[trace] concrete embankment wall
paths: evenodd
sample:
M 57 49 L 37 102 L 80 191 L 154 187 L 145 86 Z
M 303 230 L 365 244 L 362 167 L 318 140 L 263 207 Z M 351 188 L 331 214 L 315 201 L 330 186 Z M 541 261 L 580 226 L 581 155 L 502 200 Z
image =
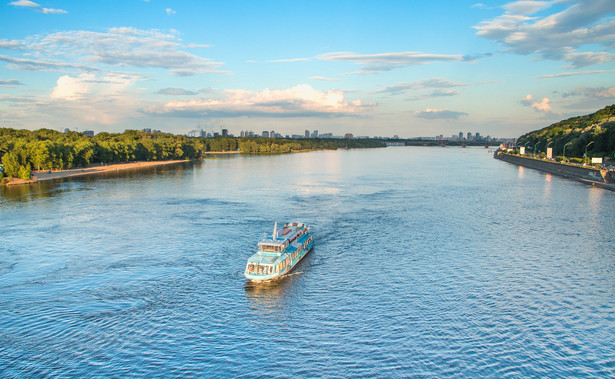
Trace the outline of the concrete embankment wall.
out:
M 606 183 L 607 179 L 601 170 L 587 167 L 575 166 L 537 159 L 507 154 L 499 154 L 495 158 L 508 162 L 560 176 L 569 178 L 601 183 Z

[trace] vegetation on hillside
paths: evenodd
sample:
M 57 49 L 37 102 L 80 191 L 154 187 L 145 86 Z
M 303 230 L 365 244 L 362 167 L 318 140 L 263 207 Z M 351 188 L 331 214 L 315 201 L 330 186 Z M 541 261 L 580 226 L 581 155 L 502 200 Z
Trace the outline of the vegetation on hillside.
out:
M 542 129 L 528 133 L 518 138 L 517 145 L 524 146 L 536 152 L 545 152 L 548 146 L 553 148 L 553 155 L 563 155 L 564 146 L 566 146 L 565 152 L 567 157 L 582 157 L 587 149 L 588 157 L 614 157 L 615 151 L 615 105 L 610 105 L 592 114 L 570 118 L 551 125 Z
M 278 139 L 218 137 L 214 138 L 190 138 L 183 136 L 161 133 L 151 133 L 142 131 L 128 130 L 123 133 L 101 133 L 91 138 L 81 133 L 73 132 L 62 133 L 47 129 L 40 129 L 35 131 L 0 128 L 0 160 L 4 166 L 4 172 L 7 176 L 29 179 L 32 170 L 48 170 L 67 169 L 86 166 L 93 163 L 103 163 L 192 159 L 201 159 L 207 152 L 238 151 L 249 154 L 260 153 L 284 153 L 293 150 L 318 149 L 334 149 L 342 147 L 379 147 L 384 146 L 383 142 L 371 140 L 337 140 L 315 139 L 296 140 Z

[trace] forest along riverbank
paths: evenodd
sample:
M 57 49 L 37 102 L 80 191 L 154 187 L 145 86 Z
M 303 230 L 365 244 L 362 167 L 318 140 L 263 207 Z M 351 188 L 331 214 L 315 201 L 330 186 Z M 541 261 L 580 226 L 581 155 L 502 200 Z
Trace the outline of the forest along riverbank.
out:
M 4 184 L 8 186 L 34 183 L 44 181 L 80 176 L 93 175 L 103 173 L 153 167 L 158 166 L 170 165 L 187 162 L 187 160 L 171 160 L 169 161 L 155 161 L 135 162 L 112 164 L 103 165 L 99 164 L 95 164 L 84 168 L 80 168 L 57 171 L 33 171 L 31 180 L 27 180 L 11 178 Z

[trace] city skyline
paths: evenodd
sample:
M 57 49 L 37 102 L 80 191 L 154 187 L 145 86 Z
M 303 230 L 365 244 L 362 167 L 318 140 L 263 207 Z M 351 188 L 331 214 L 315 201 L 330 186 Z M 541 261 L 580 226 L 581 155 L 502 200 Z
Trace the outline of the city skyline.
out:
M 605 0 L 551 1 L 434 2 L 422 4 L 407 2 L 274 2 L 202 3 L 183 1 L 75 2 L 15 0 L 0 5 L 0 127 L 96 130 L 110 132 L 149 128 L 182 134 L 200 124 L 205 129 L 225 128 L 237 134 L 242 130 L 274 130 L 291 135 L 307 129 L 327 130 L 335 135 L 399 136 L 405 138 L 456 134 L 459 130 L 473 130 L 500 138 L 515 137 L 567 118 L 593 112 L 615 102 L 615 2 Z

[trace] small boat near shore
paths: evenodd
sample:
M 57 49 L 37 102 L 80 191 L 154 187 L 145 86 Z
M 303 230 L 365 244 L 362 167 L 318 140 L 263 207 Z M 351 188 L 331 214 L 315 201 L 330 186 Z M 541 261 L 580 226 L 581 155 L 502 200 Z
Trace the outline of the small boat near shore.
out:
M 244 274 L 247 279 L 256 282 L 268 281 L 282 276 L 290 272 L 313 247 L 313 238 L 307 225 L 300 223 L 288 223 L 280 230 L 277 229 L 277 223 L 276 221 L 271 238 L 264 237 L 262 241 L 258 243 L 258 251 L 249 257 Z

